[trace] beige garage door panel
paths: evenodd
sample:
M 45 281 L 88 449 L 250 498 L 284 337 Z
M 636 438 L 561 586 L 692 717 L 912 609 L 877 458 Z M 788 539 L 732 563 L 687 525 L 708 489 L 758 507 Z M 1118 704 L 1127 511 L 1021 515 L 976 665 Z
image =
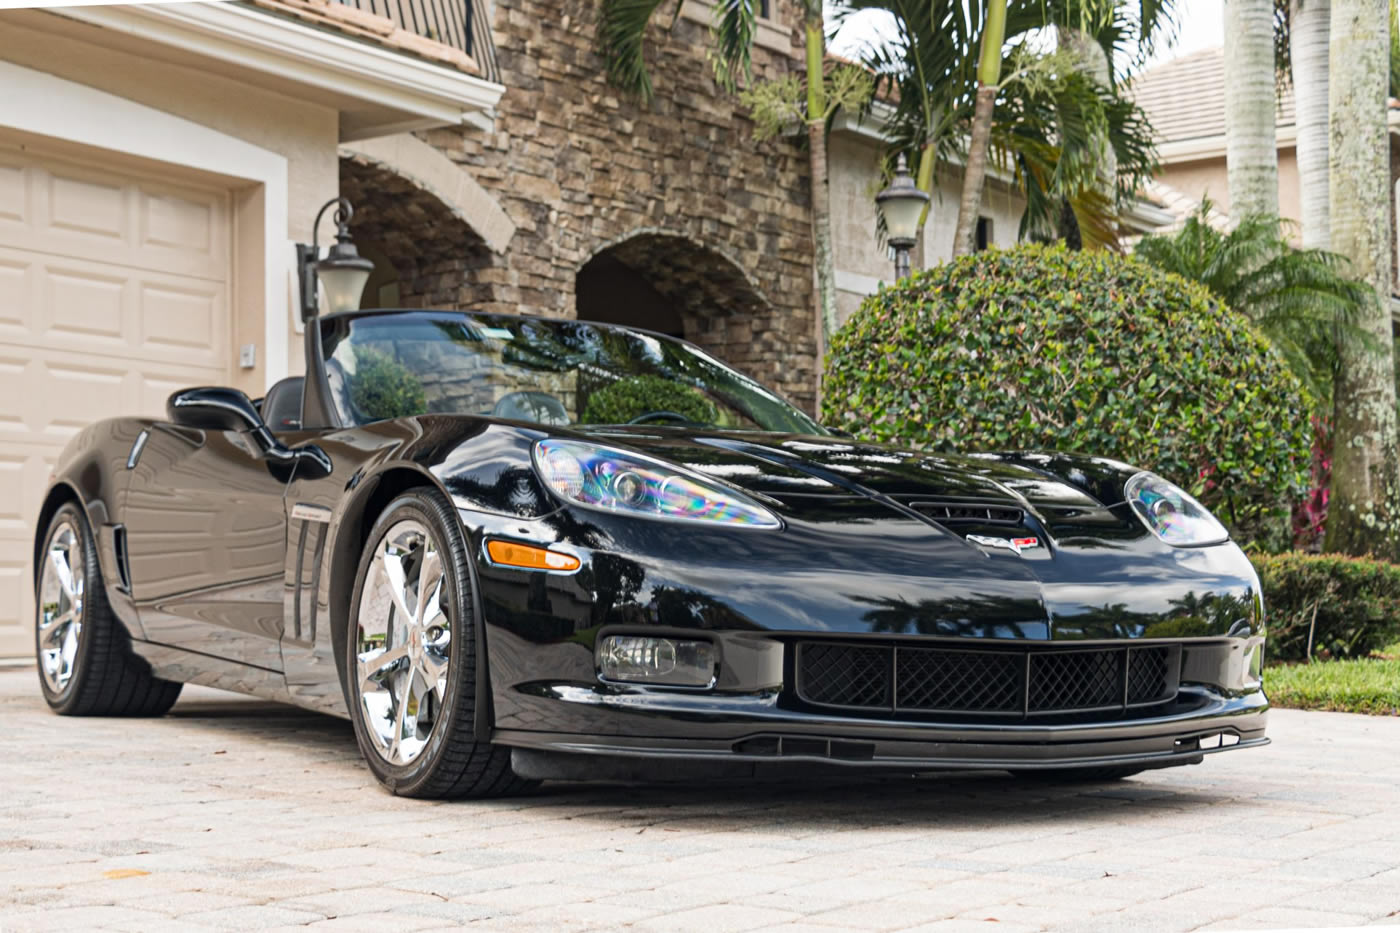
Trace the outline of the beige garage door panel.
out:
M 79 429 L 99 419 L 132 414 L 162 416 L 168 396 L 179 388 L 220 382 L 226 374 L 204 367 L 181 367 L 162 362 L 123 361 L 117 358 L 94 357 L 85 362 L 75 360 L 72 354 L 48 349 L 13 348 L 0 342 L 0 451 L 15 443 L 40 443 L 53 445 L 56 453 Z
M 10 348 L 51 348 L 112 357 L 120 360 L 141 359 L 222 369 L 229 357 L 229 323 L 226 282 L 163 273 L 0 246 L 0 344 Z
M 232 354 L 229 300 L 231 226 L 227 192 L 171 182 L 167 173 L 106 169 L 109 160 L 97 155 L 87 162 L 0 145 L 0 656 L 33 653 L 30 633 L 33 524 L 55 460 L 64 446 L 82 427 L 100 419 L 129 414 L 161 415 L 168 394 L 184 386 L 227 382 Z
M 25 150 L 0 147 L 0 241 L 42 252 L 148 270 L 225 281 L 228 274 L 227 194 L 221 191 L 173 184 L 147 176 L 124 174 L 99 166 L 88 166 L 49 156 L 37 158 Z

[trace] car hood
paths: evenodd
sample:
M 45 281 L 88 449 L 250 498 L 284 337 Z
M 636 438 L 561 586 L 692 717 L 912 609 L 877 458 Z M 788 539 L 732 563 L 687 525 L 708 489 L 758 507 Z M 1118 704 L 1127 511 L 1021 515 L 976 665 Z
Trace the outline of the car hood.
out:
M 1204 548 L 1171 548 L 1152 535 L 1124 502 L 1123 485 L 1137 470 L 1118 461 L 1081 455 L 1031 452 L 972 454 L 920 452 L 839 438 L 628 427 L 578 431 L 591 440 L 634 450 L 692 469 L 756 496 L 787 519 L 798 550 L 812 557 L 811 578 L 823 581 L 812 598 L 826 606 L 834 589 L 861 590 L 865 602 L 902 599 L 920 619 L 894 628 L 931 634 L 1037 638 L 1110 638 L 1167 635 L 1222 635 L 1257 616 L 1257 580 L 1244 554 L 1232 543 Z M 1210 617 L 1197 618 L 1181 607 L 1203 602 L 1215 606 Z M 785 598 L 795 606 L 810 597 L 803 590 Z M 743 569 L 730 567 L 723 574 L 732 581 L 743 577 Z M 1035 541 L 1022 550 L 1005 546 L 1027 538 Z
M 839 438 L 739 433 L 703 433 L 678 430 L 608 428 L 587 432 L 592 439 L 616 443 L 686 467 L 763 498 L 797 509 L 810 499 L 861 499 L 882 505 L 909 508 L 949 526 L 973 524 L 980 513 L 993 525 L 1009 522 L 1017 511 L 1046 526 L 1072 533 L 1083 526 L 1134 532 L 1142 530 L 1123 506 L 1122 484 L 1134 471 L 1126 465 L 1105 459 L 1041 453 L 965 454 L 921 452 Z

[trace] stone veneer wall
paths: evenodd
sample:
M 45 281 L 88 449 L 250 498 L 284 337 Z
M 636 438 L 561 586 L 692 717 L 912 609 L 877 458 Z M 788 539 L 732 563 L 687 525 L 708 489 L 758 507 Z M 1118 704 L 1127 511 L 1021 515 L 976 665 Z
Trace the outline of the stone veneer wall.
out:
M 706 24 L 661 15 L 651 28 L 646 54 L 657 97 L 647 106 L 607 85 L 596 39 L 597 0 L 497 0 L 493 30 L 506 91 L 492 133 L 468 126 L 419 134 L 465 169 L 498 199 L 519 229 L 501 255 L 473 246 L 456 255 L 425 258 L 399 286 L 408 303 L 571 317 L 577 270 L 606 247 L 680 305 L 690 339 L 808 408 L 813 405 L 815 376 L 808 168 L 805 150 L 795 137 L 757 144 L 736 100 L 717 89 L 706 54 L 710 40 Z M 755 74 L 767 78 L 801 66 L 800 54 L 790 58 L 755 48 Z M 796 26 L 799 17 L 786 0 L 775 5 L 780 23 Z M 799 32 L 793 31 L 794 51 L 800 53 Z

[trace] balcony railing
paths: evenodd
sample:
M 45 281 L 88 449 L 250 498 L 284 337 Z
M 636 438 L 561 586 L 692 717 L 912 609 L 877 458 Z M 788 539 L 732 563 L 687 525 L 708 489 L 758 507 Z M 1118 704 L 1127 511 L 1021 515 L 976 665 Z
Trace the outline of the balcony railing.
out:
M 336 0 L 344 5 L 387 18 L 401 29 L 454 48 L 471 56 L 481 71 L 481 78 L 499 84 L 500 75 L 484 0 Z

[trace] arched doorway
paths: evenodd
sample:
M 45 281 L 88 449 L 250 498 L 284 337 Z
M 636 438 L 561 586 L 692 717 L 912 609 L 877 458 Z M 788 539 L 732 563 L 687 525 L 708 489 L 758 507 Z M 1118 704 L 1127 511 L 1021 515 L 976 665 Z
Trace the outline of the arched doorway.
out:
M 656 289 L 645 276 L 626 264 L 609 250 L 595 256 L 580 269 L 576 281 L 576 306 L 578 320 L 597 321 L 646 329 L 678 337 L 685 337 L 684 321 L 674 302 Z
M 359 252 L 376 264 L 362 300 L 365 308 L 400 306 L 415 307 L 465 307 L 479 301 L 477 270 L 491 264 L 491 249 L 465 219 L 432 190 L 395 171 L 390 165 L 355 155 L 340 158 L 340 191 L 356 208 L 350 224 Z
M 580 319 L 643 328 L 684 338 L 703 346 L 724 361 L 740 366 L 751 361 L 755 320 L 767 319 L 773 311 L 767 299 L 735 258 L 678 232 L 659 229 L 638 230 L 597 250 L 578 270 L 575 290 L 577 315 Z

